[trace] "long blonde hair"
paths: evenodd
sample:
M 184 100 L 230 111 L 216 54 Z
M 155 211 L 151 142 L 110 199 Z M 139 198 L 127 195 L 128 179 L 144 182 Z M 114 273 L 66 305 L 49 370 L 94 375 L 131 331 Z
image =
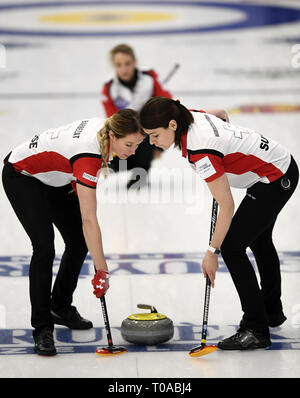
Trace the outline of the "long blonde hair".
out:
M 141 127 L 139 119 L 138 114 L 135 110 L 129 109 L 122 109 L 107 119 L 104 124 L 100 131 L 98 131 L 97 136 L 100 146 L 100 150 L 102 161 L 101 169 L 103 167 L 105 175 L 106 178 L 108 174 L 108 170 L 107 159 L 109 148 L 109 131 L 111 130 L 117 138 L 122 138 L 129 134 L 136 133 L 140 133 L 143 135 L 145 135 Z

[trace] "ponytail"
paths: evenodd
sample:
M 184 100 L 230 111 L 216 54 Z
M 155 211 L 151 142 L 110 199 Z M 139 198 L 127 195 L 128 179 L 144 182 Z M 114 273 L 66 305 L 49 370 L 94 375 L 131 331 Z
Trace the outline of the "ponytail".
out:
M 98 131 L 97 136 L 100 146 L 100 150 L 102 161 L 101 166 L 104 170 L 105 176 L 106 178 L 108 174 L 108 168 L 107 161 L 109 142 L 109 129 L 110 131 L 109 123 L 109 119 L 106 119 L 104 126 L 102 127 L 100 131 Z

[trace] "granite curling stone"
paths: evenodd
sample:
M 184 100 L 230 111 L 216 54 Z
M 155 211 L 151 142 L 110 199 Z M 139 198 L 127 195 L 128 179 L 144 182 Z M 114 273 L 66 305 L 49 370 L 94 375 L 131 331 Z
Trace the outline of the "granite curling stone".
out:
M 121 335 L 128 342 L 139 345 L 156 345 L 170 340 L 174 334 L 174 328 L 172 320 L 165 315 L 158 313 L 154 306 L 142 304 L 138 304 L 137 307 L 144 309 L 150 309 L 151 313 L 139 313 L 131 315 L 124 319 L 121 325 Z

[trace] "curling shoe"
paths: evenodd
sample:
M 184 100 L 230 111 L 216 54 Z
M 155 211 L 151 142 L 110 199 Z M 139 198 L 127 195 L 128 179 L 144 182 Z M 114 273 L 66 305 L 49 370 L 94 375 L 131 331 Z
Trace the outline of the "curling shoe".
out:
M 71 329 L 84 330 L 92 328 L 93 326 L 92 322 L 82 317 L 81 316 L 77 310 L 75 306 L 70 306 L 70 307 L 55 311 L 51 310 L 52 318 L 54 323 L 56 324 L 65 326 Z
M 217 347 L 224 350 L 250 350 L 260 348 L 267 348 L 271 346 L 271 341 L 268 337 L 259 333 L 255 333 L 249 329 L 239 329 L 237 333 L 234 335 L 219 342 Z
M 53 335 L 53 329 L 49 327 L 42 328 L 44 329 L 38 331 L 36 330 L 33 331 L 33 336 L 35 345 L 34 346 L 34 350 L 37 354 L 47 356 L 52 356 L 57 354 L 56 349 L 54 344 Z

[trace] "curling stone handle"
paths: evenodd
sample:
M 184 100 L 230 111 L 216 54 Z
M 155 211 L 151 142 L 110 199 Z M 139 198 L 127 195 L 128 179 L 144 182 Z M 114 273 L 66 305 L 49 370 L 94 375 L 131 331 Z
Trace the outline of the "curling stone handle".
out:
M 137 307 L 141 309 L 150 309 L 151 311 L 151 313 L 156 313 L 158 312 L 156 308 L 154 306 L 146 304 L 138 304 Z

